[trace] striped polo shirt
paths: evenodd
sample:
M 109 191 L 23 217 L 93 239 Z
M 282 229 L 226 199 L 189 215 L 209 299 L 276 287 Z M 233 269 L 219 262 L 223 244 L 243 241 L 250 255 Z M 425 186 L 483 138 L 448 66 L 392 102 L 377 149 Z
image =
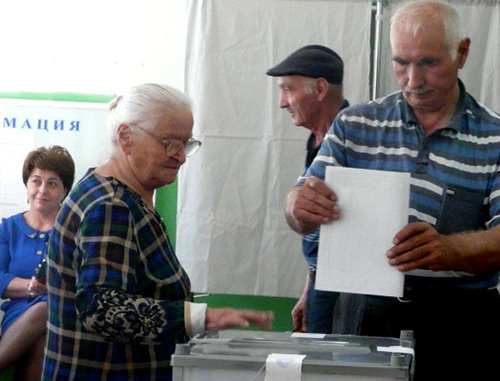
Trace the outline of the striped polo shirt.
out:
M 427 136 L 400 91 L 373 101 L 352 106 L 344 110 L 337 116 L 324 140 L 316 158 L 305 175 L 300 177 L 297 185 L 301 185 L 307 177 L 313 176 L 324 179 L 325 167 L 330 165 L 388 171 L 407 172 L 411 174 L 409 222 L 423 221 L 433 225 L 441 234 L 448 234 L 486 229 L 500 224 L 500 115 L 480 104 L 466 92 L 463 83 L 459 80 L 460 96 L 457 110 L 446 127 L 435 131 Z M 498 283 L 498 273 L 478 276 L 456 271 L 413 270 L 407 273 L 407 280 L 428 284 L 437 278 L 446 278 L 452 285 L 474 288 L 492 287 Z

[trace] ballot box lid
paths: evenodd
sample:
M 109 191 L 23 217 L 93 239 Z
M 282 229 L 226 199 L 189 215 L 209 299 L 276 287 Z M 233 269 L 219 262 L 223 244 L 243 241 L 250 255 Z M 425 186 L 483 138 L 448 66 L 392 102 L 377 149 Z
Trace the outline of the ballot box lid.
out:
M 409 379 L 412 372 L 414 353 L 414 341 L 406 339 L 349 335 L 334 335 L 300 334 L 288 332 L 278 332 L 243 330 L 225 330 L 223 331 L 206 333 L 193 337 L 187 344 L 178 344 L 171 361 L 172 367 L 198 367 L 258 370 L 262 368 L 270 354 L 296 354 L 305 355 L 302 365 L 302 372 L 360 375 L 388 376 L 397 379 Z

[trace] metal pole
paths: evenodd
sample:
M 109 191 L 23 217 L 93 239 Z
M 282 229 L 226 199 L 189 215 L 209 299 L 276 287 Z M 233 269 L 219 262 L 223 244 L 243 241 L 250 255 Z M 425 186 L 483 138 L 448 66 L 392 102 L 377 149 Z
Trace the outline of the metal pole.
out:
M 375 19 L 376 23 L 375 30 L 374 53 L 373 74 L 373 82 L 371 100 L 376 99 L 379 95 L 379 83 L 380 61 L 381 40 L 382 30 L 383 6 L 383 0 L 377 0 L 377 3 Z

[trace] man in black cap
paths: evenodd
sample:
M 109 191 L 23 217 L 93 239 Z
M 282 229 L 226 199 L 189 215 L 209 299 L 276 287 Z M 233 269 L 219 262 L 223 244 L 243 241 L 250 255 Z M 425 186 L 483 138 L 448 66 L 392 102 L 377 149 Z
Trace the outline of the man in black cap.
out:
M 318 151 L 322 141 L 339 111 L 349 105 L 343 97 L 342 87 L 343 73 L 343 62 L 339 55 L 329 48 L 319 45 L 308 45 L 297 50 L 280 63 L 267 71 L 267 75 L 279 78 L 280 95 L 279 102 L 280 108 L 285 108 L 290 112 L 294 124 L 308 129 L 312 132 L 307 143 L 306 170 L 310 166 Z M 303 252 L 310 269 L 308 274 L 303 292 L 292 312 L 292 317 L 295 330 L 305 332 L 332 333 L 333 310 L 339 296 L 338 292 L 328 292 L 315 290 L 315 277 L 319 237 L 319 227 L 315 232 L 303 236 Z

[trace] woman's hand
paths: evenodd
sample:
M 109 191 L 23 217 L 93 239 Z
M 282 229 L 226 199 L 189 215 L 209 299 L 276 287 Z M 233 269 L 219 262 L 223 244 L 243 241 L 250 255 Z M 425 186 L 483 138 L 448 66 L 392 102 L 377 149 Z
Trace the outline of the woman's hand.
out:
M 205 327 L 206 331 L 215 331 L 235 327 L 247 327 L 251 324 L 254 324 L 263 329 L 270 330 L 274 319 L 274 314 L 271 312 L 259 312 L 248 310 L 240 310 L 228 308 L 207 308 L 206 314 Z
M 34 297 L 48 293 L 47 292 L 47 288 L 45 284 L 45 283 L 40 282 L 33 276 L 30 281 L 28 285 L 29 296 L 33 298 Z

